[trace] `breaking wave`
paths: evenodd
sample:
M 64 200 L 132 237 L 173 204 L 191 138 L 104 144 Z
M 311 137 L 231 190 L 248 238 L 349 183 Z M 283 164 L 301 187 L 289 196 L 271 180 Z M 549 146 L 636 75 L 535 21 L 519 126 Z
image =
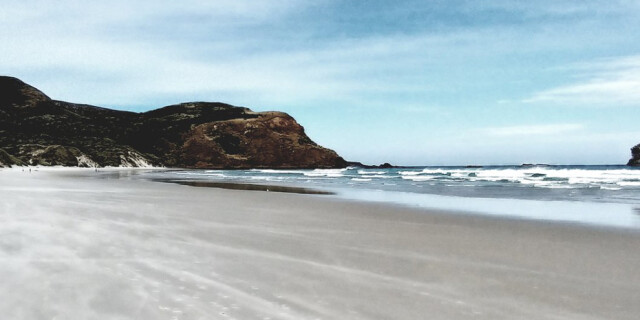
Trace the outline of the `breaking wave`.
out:
M 369 169 L 354 167 L 339 169 L 311 169 L 289 170 L 265 169 L 241 170 L 189 170 L 176 173 L 209 180 L 240 181 L 260 181 L 290 184 L 316 185 L 320 187 L 345 187 L 376 189 L 395 191 L 486 197 L 543 198 L 550 194 L 554 196 L 549 199 L 572 200 L 581 200 L 585 197 L 596 200 L 625 199 L 640 203 L 640 169 L 623 166 L 546 166 L 532 167 L 510 166 L 494 166 L 477 168 L 457 167 L 414 167 L 381 169 L 377 168 Z

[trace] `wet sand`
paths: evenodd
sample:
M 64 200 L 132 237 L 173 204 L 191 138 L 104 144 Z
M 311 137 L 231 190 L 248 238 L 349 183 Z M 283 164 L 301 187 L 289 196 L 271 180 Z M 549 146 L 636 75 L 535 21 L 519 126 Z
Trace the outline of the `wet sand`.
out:
M 205 188 L 125 178 L 127 171 L 114 171 L 115 176 L 103 175 L 99 179 L 91 170 L 63 170 L 24 172 L 13 169 L 0 171 L 0 313 L 7 319 L 466 319 L 636 319 L 640 311 L 640 231 L 458 214 L 340 200 L 330 196 Z

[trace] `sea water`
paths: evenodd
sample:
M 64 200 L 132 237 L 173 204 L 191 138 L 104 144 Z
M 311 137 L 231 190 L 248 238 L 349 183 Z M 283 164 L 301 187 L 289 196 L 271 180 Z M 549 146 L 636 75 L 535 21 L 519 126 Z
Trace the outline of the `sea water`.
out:
M 382 169 L 367 169 L 356 167 L 340 169 L 280 170 L 268 169 L 238 170 L 194 170 L 172 171 L 166 173 L 169 179 L 259 184 L 313 188 L 333 192 L 343 198 L 371 201 L 391 202 L 411 206 L 533 219 L 562 221 L 640 229 L 640 168 L 621 166 L 561 166 L 539 165 L 535 166 L 436 167 L 409 167 Z

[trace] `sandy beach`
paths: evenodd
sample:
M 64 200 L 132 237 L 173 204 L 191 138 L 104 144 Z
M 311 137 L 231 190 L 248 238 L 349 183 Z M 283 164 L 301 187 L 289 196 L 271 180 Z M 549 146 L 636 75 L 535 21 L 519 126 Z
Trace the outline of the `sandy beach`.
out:
M 640 231 L 469 215 L 342 200 L 329 196 L 204 188 L 126 178 L 132 171 L 53 170 L 25 172 L 14 169 L 0 171 L 0 314 L 7 319 L 466 319 L 637 319 L 640 307 Z

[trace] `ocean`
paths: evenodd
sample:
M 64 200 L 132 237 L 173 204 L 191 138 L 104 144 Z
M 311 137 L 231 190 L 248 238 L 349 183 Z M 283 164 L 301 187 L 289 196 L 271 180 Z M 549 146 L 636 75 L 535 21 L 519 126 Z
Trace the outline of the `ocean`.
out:
M 168 171 L 162 174 L 162 179 L 174 181 L 208 182 L 241 185 L 251 185 L 281 187 L 303 188 L 333 193 L 338 198 L 382 202 L 459 212 L 496 215 L 524 219 L 550 220 L 604 226 L 640 229 L 640 168 L 617 165 L 581 166 L 528 165 L 524 166 L 441 167 L 409 167 L 382 169 L 367 169 L 356 167 L 341 169 L 289 170 L 260 169 L 246 170 L 188 170 Z M 275 191 L 287 190 L 271 188 Z

